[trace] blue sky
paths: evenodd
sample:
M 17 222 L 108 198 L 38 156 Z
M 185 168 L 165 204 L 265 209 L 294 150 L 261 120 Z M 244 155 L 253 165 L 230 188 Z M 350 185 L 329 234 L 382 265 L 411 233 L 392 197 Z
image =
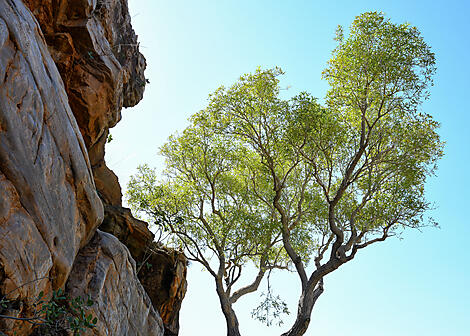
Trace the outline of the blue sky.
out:
M 470 253 L 468 248 L 470 195 L 469 169 L 470 163 L 470 111 L 467 99 L 470 93 L 469 79 L 470 31 L 468 20 L 470 2 L 461 1 L 181 1 L 129 0 L 133 24 L 148 64 L 146 76 L 149 80 L 143 100 L 136 108 L 122 110 L 123 120 L 111 131 L 114 140 L 107 147 L 106 162 L 117 174 L 123 188 L 139 164 L 146 163 L 162 169 L 162 159 L 157 156 L 158 149 L 172 133 L 185 128 L 188 116 L 205 107 L 208 94 L 221 85 L 231 85 L 241 74 L 254 71 L 257 66 L 268 67 L 279 66 L 286 71 L 282 85 L 291 87 L 285 94 L 293 95 L 300 91 L 307 91 L 322 99 L 328 87 L 320 76 L 335 45 L 333 39 L 336 26 L 340 24 L 347 27 L 357 14 L 372 10 L 383 11 L 394 22 L 409 22 L 416 26 L 436 54 L 438 71 L 430 99 L 422 107 L 442 124 L 440 132 L 446 142 L 445 157 L 440 161 L 437 176 L 429 180 L 427 191 L 428 199 L 437 205 L 433 213 L 441 228 L 405 232 L 403 240 L 393 239 L 364 250 L 350 263 L 327 277 L 325 281 L 325 292 L 315 306 L 308 335 L 337 336 L 359 336 L 470 335 L 470 329 L 466 321 L 470 315 Z M 225 335 L 225 322 L 219 308 L 211 277 L 193 263 L 188 274 L 189 289 L 180 315 L 181 335 Z M 294 315 L 286 317 L 284 327 L 266 327 L 250 318 L 250 312 L 260 300 L 257 293 L 236 303 L 242 335 L 278 335 L 288 327 Z M 288 302 L 290 310 L 295 314 L 299 288 L 297 278 L 291 274 L 279 274 L 272 277 L 274 290 Z

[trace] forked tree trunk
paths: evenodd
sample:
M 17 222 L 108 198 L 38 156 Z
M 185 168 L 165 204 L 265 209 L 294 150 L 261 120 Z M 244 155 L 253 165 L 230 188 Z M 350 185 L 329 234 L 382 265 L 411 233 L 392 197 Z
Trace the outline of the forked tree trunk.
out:
M 318 298 L 323 292 L 323 287 L 322 285 L 313 291 L 309 291 L 304 289 L 301 296 L 299 300 L 297 317 L 293 325 L 290 330 L 280 336 L 300 336 L 304 335 L 308 328 L 310 321 L 313 308 Z
M 225 292 L 223 288 L 222 282 L 216 280 L 216 286 L 217 292 L 221 306 L 226 322 L 227 328 L 227 336 L 241 336 L 239 330 L 239 325 L 238 320 L 230 302 L 229 298 Z

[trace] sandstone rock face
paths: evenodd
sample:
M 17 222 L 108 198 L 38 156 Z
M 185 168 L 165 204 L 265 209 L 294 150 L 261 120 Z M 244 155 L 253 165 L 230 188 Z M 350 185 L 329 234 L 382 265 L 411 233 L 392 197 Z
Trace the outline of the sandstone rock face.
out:
M 187 288 L 186 276 L 187 270 L 187 259 L 182 253 L 162 246 L 156 243 L 152 243 L 147 248 L 138 268 L 138 276 L 147 292 L 154 306 L 159 312 L 165 326 L 165 336 L 174 336 L 178 335 L 179 327 L 179 313 L 182 301 L 185 295 Z
M 0 300 L 5 294 L 16 303 L 0 313 L 18 317 L 31 316 L 31 303 L 42 290 L 49 296 L 52 291 L 65 286 L 70 296 L 90 294 L 96 303 L 92 308 L 99 321 L 91 335 L 163 335 L 162 316 L 166 335 L 177 335 L 179 309 L 186 290 L 186 260 L 181 253 L 154 247 L 153 236 L 146 223 L 133 218 L 129 210 L 122 207 L 122 194 L 117 178 L 104 162 L 104 150 L 109 131 L 121 118 L 121 108 L 136 105 L 142 98 L 146 81 L 144 76 L 145 58 L 139 53 L 137 38 L 131 26 L 126 0 L 0 0 Z M 0 331 L 9 334 L 28 335 L 32 329 L 29 324 L 0 318 Z M 119 240 L 107 233 L 95 230 L 99 227 L 115 235 Z M 138 262 L 138 273 L 133 258 Z M 152 266 L 143 268 L 145 263 Z
M 36 295 L 39 291 L 64 286 L 79 248 L 86 244 L 103 217 L 103 208 L 95 187 L 87 152 L 77 124 L 69 106 L 61 78 L 45 44 L 38 25 L 27 8 L 19 0 L 5 0 L 0 2 L 0 189 L 1 193 L 0 220 L 1 241 L 0 246 L 0 262 L 6 276 L 0 288 L 3 294 L 27 282 L 49 276 L 52 282 L 42 281 L 22 288 L 12 293 L 15 298 L 24 298 Z M 25 306 L 17 314 L 21 314 L 29 308 Z
M 145 58 L 139 53 L 137 38 L 131 26 L 126 0 L 64 0 L 56 1 L 24 0 L 39 22 L 51 53 L 62 75 L 71 106 L 81 130 L 87 146 L 93 166 L 103 159 L 104 151 L 97 149 L 97 158 L 91 149 L 95 145 L 104 148 L 104 140 L 99 143 L 109 128 L 115 125 L 121 118 L 121 107 L 135 106 L 142 98 L 145 85 L 144 69 L 146 65 Z
M 90 312 L 98 319 L 97 327 L 92 330 L 88 330 L 87 335 L 107 335 L 124 336 L 128 335 L 157 336 L 163 335 L 163 326 L 161 318 L 154 309 L 150 300 L 137 278 L 135 263 L 128 250 L 117 238 L 112 235 L 98 230 L 89 244 L 81 250 L 77 257 L 72 273 L 75 275 L 67 282 L 66 290 L 72 297 L 81 296 L 86 298 L 89 294 L 94 303 Z
M 33 219 L 22 206 L 19 196 L 13 183 L 6 179 L 4 175 L 0 173 L 0 222 L 0 258 L 0 296 L 7 294 L 9 299 L 25 301 L 38 296 L 41 290 L 51 292 L 51 283 L 48 277 L 53 265 L 51 253 L 47 245 L 43 239 Z M 20 335 L 30 330 L 30 326 L 11 320 L 0 320 L 0 330 L 7 331 L 18 330 Z M 29 314 L 31 306 L 23 305 L 12 309 L 2 311 L 2 314 L 16 317 Z M 24 283 L 29 285 L 21 287 Z
M 178 334 L 179 328 L 179 312 L 187 287 L 186 277 L 187 267 L 187 260 L 183 253 L 164 247 L 154 241 L 154 235 L 147 229 L 147 223 L 133 218 L 129 209 L 118 206 L 105 205 L 105 218 L 100 229 L 113 234 L 128 247 L 132 256 L 137 262 L 137 274 L 151 301 L 163 320 L 165 328 L 165 336 L 173 336 Z
M 101 197 L 108 203 L 115 205 L 121 205 L 121 191 L 117 178 L 112 177 L 113 173 L 107 168 L 104 159 L 104 150 L 109 128 L 114 126 L 121 118 L 121 110 L 123 106 L 127 107 L 134 106 L 142 99 L 146 81 L 144 75 L 146 64 L 145 59 L 139 51 L 137 37 L 132 28 L 126 0 L 62 0 L 58 1 L 24 0 L 39 22 L 46 39 L 51 54 L 62 76 L 71 107 L 79 126 L 87 148 L 97 188 Z
M 105 206 L 105 211 L 106 215 L 103 222 L 100 227 L 101 230 L 112 234 L 127 246 L 131 254 L 135 260 L 140 261 L 144 258 L 145 251 L 154 239 L 154 235 L 149 231 L 147 223 L 133 218 L 130 209 L 124 208 L 120 206 L 115 206 L 107 204 Z

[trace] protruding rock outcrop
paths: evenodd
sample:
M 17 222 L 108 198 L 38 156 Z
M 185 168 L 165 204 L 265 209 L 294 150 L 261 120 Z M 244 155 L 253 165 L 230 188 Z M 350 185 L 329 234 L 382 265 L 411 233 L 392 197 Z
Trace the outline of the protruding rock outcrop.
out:
M 179 328 L 179 312 L 187 287 L 186 279 L 187 265 L 187 260 L 182 253 L 165 247 L 153 241 L 154 236 L 148 229 L 146 223 L 132 217 L 130 210 L 122 207 L 105 205 L 105 218 L 100 229 L 113 234 L 128 247 L 132 256 L 137 263 L 137 275 L 150 298 L 155 308 L 161 315 L 165 328 L 165 336 L 173 336 L 178 334 Z
M 165 326 L 165 336 L 174 336 L 178 335 L 179 329 L 179 313 L 182 301 L 186 293 L 187 285 L 186 279 L 187 265 L 187 260 L 182 253 L 165 247 L 154 242 L 148 246 L 144 254 L 140 260 L 138 271 L 138 276 L 142 284 L 149 296 L 154 306 L 159 312 Z
M 94 302 L 92 309 L 93 315 L 97 317 L 98 322 L 94 330 L 86 333 L 92 335 L 134 335 L 157 336 L 163 335 L 163 325 L 160 317 L 153 307 L 152 303 L 139 282 L 136 275 L 136 266 L 127 249 L 112 235 L 98 230 L 89 244 L 81 250 L 76 259 L 73 270 L 74 276 L 68 280 L 66 290 L 73 297 L 80 296 L 85 297 L 89 295 Z
M 142 98 L 146 81 L 144 76 L 145 60 L 139 51 L 137 38 L 131 26 L 126 0 L 62 0 L 56 1 L 22 0 L 2 0 L 0 4 L 0 299 L 5 293 L 16 303 L 1 313 L 16 317 L 27 317 L 32 312 L 31 301 L 43 290 L 48 296 L 52 291 L 65 286 L 70 295 L 91 295 L 95 303 L 93 310 L 99 320 L 94 335 L 162 335 L 162 314 L 166 336 L 178 333 L 178 312 L 186 287 L 186 260 L 182 254 L 170 250 L 153 248 L 153 235 L 148 229 L 146 223 L 133 218 L 128 209 L 122 208 L 120 187 L 117 178 L 104 162 L 104 148 L 109 131 L 121 118 L 121 108 L 136 105 Z M 10 334 L 27 335 L 31 330 L 31 324 L 0 318 L 0 331 Z M 103 222 L 102 229 L 114 234 L 121 242 L 109 234 L 96 229 Z
M 139 52 L 137 38 L 131 26 L 126 0 L 70 0 L 52 1 L 24 0 L 39 22 L 51 54 L 62 76 L 72 109 L 82 132 L 93 165 L 105 156 L 101 149 L 95 154 L 94 146 L 104 147 L 104 143 L 98 144 L 106 131 L 120 120 L 122 107 L 135 106 L 142 98 L 145 85 L 144 69 L 146 65 L 145 59 Z
M 61 78 L 44 42 L 40 29 L 28 9 L 18 0 L 0 1 L 0 179 L 1 183 L 0 228 L 0 262 L 5 274 L 0 290 L 3 294 L 36 279 L 48 277 L 52 280 L 32 283 L 10 294 L 19 299 L 37 295 L 41 290 L 50 291 L 51 286 L 57 289 L 65 284 L 79 249 L 85 245 L 103 219 L 103 208 L 96 191 L 86 148 L 74 117 L 70 109 Z M 24 305 L 15 313 L 20 315 L 26 313 L 30 307 Z

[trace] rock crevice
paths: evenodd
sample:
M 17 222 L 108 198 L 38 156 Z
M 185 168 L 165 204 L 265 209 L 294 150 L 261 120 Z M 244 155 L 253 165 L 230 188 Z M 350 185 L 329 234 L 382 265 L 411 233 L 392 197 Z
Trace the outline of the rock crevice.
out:
M 178 311 L 186 289 L 186 260 L 182 254 L 166 249 L 154 249 L 153 236 L 146 223 L 133 218 L 129 210 L 122 207 L 121 192 L 117 177 L 105 164 L 104 149 L 109 130 L 120 120 L 122 107 L 134 106 L 142 99 L 146 81 L 144 75 L 146 63 L 131 25 L 126 0 L 2 0 L 0 4 L 0 289 L 0 298 L 7 293 L 9 300 L 18 302 L 3 312 L 15 317 L 27 317 L 32 311 L 31 301 L 42 291 L 48 296 L 55 290 L 65 287 L 69 295 L 91 296 L 96 303 L 92 308 L 99 321 L 92 335 L 175 335 L 178 331 Z M 0 331 L 10 335 L 29 335 L 32 331 L 32 324 L 0 318 Z M 152 266 L 138 273 L 135 264 L 141 265 L 145 258 Z M 151 258 L 147 252 L 153 249 Z

